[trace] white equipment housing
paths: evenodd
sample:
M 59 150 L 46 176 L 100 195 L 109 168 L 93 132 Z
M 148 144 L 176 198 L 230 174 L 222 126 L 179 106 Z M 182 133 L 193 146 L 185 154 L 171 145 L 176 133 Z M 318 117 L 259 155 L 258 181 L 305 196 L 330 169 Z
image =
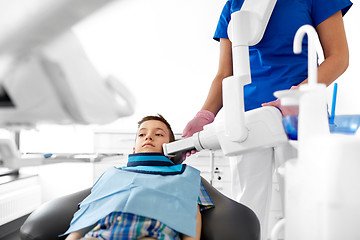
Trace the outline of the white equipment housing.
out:
M 32 128 L 39 124 L 105 124 L 110 123 L 122 117 L 131 115 L 134 111 L 135 103 L 134 97 L 120 80 L 110 76 L 101 77 L 86 54 L 79 41 L 71 30 L 74 25 L 114 0 L 64 0 L 58 1 L 20 0 L 0 1 L 0 28 L 2 33 L 0 37 L 0 127 L 15 131 L 19 131 L 24 128 Z M 3 164 L 0 167 L 18 168 L 28 165 L 32 165 L 34 159 L 22 159 L 15 144 L 15 140 L 0 135 L 0 160 Z
M 360 239 L 360 229 L 356 223 L 360 217 L 360 209 L 359 205 L 360 199 L 360 181 L 359 176 L 360 160 L 360 138 L 359 129 L 355 135 L 350 135 L 338 133 L 330 133 L 326 97 L 326 85 L 317 83 L 317 61 L 315 48 L 316 32 L 311 25 L 303 25 L 296 33 L 294 41 L 294 53 L 300 53 L 302 40 L 306 33 L 308 37 L 308 84 L 302 84 L 298 90 L 287 90 L 275 92 L 275 96 L 281 98 L 282 105 L 291 105 L 297 102 L 299 106 L 298 125 L 298 158 L 286 162 L 285 167 L 285 219 L 275 226 L 272 240 L 278 239 L 277 235 L 279 226 L 285 227 L 285 240 L 317 239 L 315 240 Z
M 135 101 L 133 96 L 121 82 L 113 77 L 102 78 L 91 63 L 77 38 L 69 31 L 59 37 L 39 50 L 16 61 L 13 66 L 5 76 L 2 85 L 3 90 L 9 97 L 10 106 L 0 107 L 0 126 L 11 128 L 19 126 L 32 127 L 40 123 L 55 124 L 106 124 L 133 113 Z
M 223 80 L 223 100 L 224 120 L 207 125 L 204 129 L 190 138 L 163 145 L 165 155 L 173 155 L 179 152 L 187 151 L 193 149 L 199 150 L 208 149 L 212 150 L 221 148 L 226 156 L 240 155 L 245 152 L 252 151 L 261 148 L 276 146 L 287 141 L 287 139 L 282 125 L 280 112 L 275 107 L 264 107 L 252 110 L 245 113 L 244 106 L 244 86 L 251 83 L 251 79 L 249 57 L 249 46 L 257 44 L 262 38 L 274 7 L 277 0 L 246 0 L 239 12 L 235 12 L 231 15 L 231 19 L 228 29 L 229 37 L 232 42 L 233 64 L 233 71 L 234 75 Z

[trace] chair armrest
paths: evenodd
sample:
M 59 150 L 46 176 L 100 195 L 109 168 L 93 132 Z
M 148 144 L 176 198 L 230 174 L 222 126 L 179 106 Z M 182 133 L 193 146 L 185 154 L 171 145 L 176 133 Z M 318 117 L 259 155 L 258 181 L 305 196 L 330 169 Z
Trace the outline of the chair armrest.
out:
M 44 240 L 61 239 L 65 239 L 65 237 L 58 238 L 58 235 L 64 233 L 68 228 L 73 215 L 78 209 L 78 205 L 86 196 L 90 194 L 90 188 L 72 194 L 51 200 L 43 204 L 30 215 L 22 226 L 20 230 L 20 235 L 22 240 Z
M 202 227 L 201 240 L 220 240 L 224 239 L 229 240 L 260 240 L 260 224 L 258 219 L 254 212 L 246 206 L 232 200 L 221 193 L 217 190 L 204 179 L 202 178 L 203 184 L 215 206 L 216 207 L 202 212 Z

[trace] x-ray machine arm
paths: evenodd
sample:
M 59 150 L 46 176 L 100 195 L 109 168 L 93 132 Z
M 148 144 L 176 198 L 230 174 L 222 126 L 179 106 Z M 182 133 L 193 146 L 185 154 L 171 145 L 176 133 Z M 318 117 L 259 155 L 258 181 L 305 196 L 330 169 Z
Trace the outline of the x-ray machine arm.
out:
M 242 154 L 243 152 L 250 151 L 258 148 L 275 146 L 283 142 L 287 141 L 281 122 L 281 114 L 275 107 L 264 107 L 252 110 L 245 113 L 244 104 L 244 86 L 251 83 L 251 79 L 249 57 L 249 47 L 258 43 L 262 38 L 271 15 L 277 0 L 246 0 L 239 11 L 232 13 L 228 31 L 229 38 L 232 42 L 233 66 L 233 76 L 223 79 L 223 108 L 225 115 L 223 121 L 215 122 L 204 127 L 204 130 L 194 134 L 192 137 L 163 145 L 164 153 L 169 156 L 181 152 L 195 149 L 200 151 L 206 149 L 213 150 L 221 148 L 225 155 L 229 156 Z

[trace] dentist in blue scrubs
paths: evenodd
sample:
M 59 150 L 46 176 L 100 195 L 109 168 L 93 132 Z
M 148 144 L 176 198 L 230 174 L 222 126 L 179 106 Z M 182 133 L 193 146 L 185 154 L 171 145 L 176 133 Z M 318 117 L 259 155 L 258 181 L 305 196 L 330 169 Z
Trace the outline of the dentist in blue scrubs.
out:
M 318 67 L 318 82 L 329 85 L 339 77 L 348 67 L 349 54 L 343 21 L 343 17 L 353 4 L 348 0 L 278 0 L 272 14 L 262 40 L 257 45 L 249 47 L 250 63 L 252 83 L 244 87 L 245 107 L 246 111 L 264 106 L 273 106 L 280 107 L 279 100 L 274 98 L 273 92 L 280 90 L 297 88 L 299 85 L 307 82 L 307 38 L 303 42 L 302 53 L 298 55 L 293 54 L 293 40 L 296 32 L 302 25 L 311 24 L 317 31 L 324 54 L 324 60 Z M 262 239 L 267 239 L 267 224 L 271 197 L 273 169 L 280 165 L 291 151 L 287 145 L 282 147 L 261 150 L 236 157 L 230 157 L 230 162 L 233 198 L 252 209 L 258 217 L 261 223 Z M 201 131 L 204 125 L 211 123 L 222 107 L 222 80 L 227 77 L 233 75 L 232 62 L 232 46 L 227 34 L 227 28 L 233 12 L 240 10 L 244 0 L 228 0 L 224 6 L 215 32 L 214 39 L 220 42 L 220 54 L 218 71 L 213 81 L 203 107 L 187 125 L 183 131 L 183 137 L 190 137 L 196 132 Z

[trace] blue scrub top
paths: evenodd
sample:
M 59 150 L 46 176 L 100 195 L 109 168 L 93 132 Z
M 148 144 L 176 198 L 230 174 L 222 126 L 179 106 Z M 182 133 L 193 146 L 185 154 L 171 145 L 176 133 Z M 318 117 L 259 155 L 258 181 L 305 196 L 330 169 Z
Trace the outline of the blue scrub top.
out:
M 308 24 L 315 27 L 328 18 L 337 12 L 341 10 L 343 15 L 347 12 L 352 5 L 351 0 L 277 0 L 275 7 L 262 40 L 256 45 L 249 47 L 250 63 L 252 83 L 244 87 L 245 107 L 245 111 L 260 107 L 262 103 L 275 100 L 273 92 L 290 88 L 294 85 L 298 85 L 308 77 L 307 62 L 307 37 L 304 38 L 301 54 L 293 54 L 293 40 L 297 30 L 303 25 Z M 228 38 L 227 31 L 228 26 L 232 13 L 239 10 L 245 0 L 228 0 L 224 7 L 220 17 L 214 37 L 215 41 L 221 38 Z

